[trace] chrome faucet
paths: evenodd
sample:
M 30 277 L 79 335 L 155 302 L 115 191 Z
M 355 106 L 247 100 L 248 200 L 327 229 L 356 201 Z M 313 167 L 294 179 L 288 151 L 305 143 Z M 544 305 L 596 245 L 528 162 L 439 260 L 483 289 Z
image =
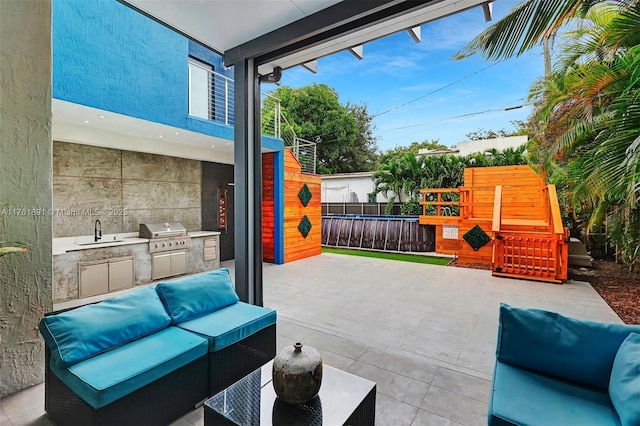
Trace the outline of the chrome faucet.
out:
M 100 219 L 95 221 L 94 232 L 94 239 L 95 241 L 99 241 L 102 237 L 102 232 Z

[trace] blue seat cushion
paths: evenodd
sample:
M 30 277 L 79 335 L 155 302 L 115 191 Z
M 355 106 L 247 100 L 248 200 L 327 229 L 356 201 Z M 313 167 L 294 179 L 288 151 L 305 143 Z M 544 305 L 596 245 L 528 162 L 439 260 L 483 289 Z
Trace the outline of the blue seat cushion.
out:
M 171 320 L 157 294 L 152 287 L 144 287 L 118 297 L 57 314 L 44 317 L 40 322 L 39 329 L 51 352 L 52 361 L 62 367 L 69 366 L 98 354 L 112 349 L 155 332 L 169 326 Z
M 212 312 L 237 302 L 239 299 L 236 293 L 227 268 L 222 268 L 215 270 L 156 285 L 156 290 L 172 320 L 174 325 Z
M 179 327 L 206 337 L 209 343 L 209 352 L 217 351 L 235 343 L 275 323 L 276 321 L 276 311 L 242 302 L 238 302 L 234 304 L 204 316 L 178 324 Z
M 206 339 L 176 327 L 168 327 L 156 333 L 134 341 L 111 351 L 97 355 L 66 368 L 51 364 L 51 371 L 77 395 L 94 409 L 101 408 L 137 390 L 207 354 L 208 345 Z
M 585 426 L 620 425 L 620 421 L 606 391 L 572 382 L 557 379 L 528 370 L 497 362 L 495 367 L 492 386 L 492 393 L 489 405 L 489 425 L 578 425 Z
M 609 379 L 615 356 L 620 346 L 631 332 L 640 332 L 640 325 L 631 325 L 595 322 L 566 317 L 554 312 L 535 309 L 523 309 L 501 304 L 497 351 L 497 359 L 502 362 L 532 370 L 606 390 L 609 385 Z
M 625 340 L 620 347 L 615 358 L 611 374 L 609 386 L 609 394 L 612 402 L 621 420 L 622 426 L 636 426 L 640 425 L 640 334 L 636 333 L 632 333 Z

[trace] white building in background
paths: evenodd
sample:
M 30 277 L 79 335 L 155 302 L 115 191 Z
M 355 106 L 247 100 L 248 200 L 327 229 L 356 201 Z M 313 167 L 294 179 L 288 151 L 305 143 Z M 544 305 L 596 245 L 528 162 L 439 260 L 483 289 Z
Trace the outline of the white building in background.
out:
M 382 194 L 372 195 L 374 191 L 373 172 L 358 172 L 354 173 L 345 173 L 321 176 L 321 202 L 325 203 L 330 202 L 358 202 L 362 203 L 371 202 L 382 202 L 386 203 L 389 200 Z
M 500 151 L 510 148 L 514 148 L 514 149 L 527 144 L 528 140 L 528 136 L 511 136 L 509 137 L 466 141 L 458 143 L 457 145 L 447 149 L 439 149 L 431 150 L 423 149 L 419 150 L 418 155 L 438 155 L 449 154 L 459 156 L 466 156 L 478 152 L 483 153 L 494 148 Z
M 373 179 L 374 172 L 357 172 L 321 176 L 321 203 L 330 203 L 356 202 L 360 203 L 373 202 L 386 203 L 389 199 L 382 194 L 372 195 L 375 187 Z M 477 152 L 483 153 L 494 148 L 500 151 L 510 148 L 517 148 L 528 143 L 528 136 L 512 136 L 512 137 L 478 140 L 460 142 L 457 146 L 446 149 L 430 150 L 419 150 L 418 155 L 440 155 L 449 154 L 459 156 L 465 156 Z M 390 192 L 389 196 L 394 195 Z

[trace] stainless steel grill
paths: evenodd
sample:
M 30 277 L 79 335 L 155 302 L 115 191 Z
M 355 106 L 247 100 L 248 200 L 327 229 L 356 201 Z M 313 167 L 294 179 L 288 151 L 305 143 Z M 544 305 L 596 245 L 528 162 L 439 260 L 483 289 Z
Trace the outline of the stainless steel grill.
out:
M 186 236 L 187 234 L 186 228 L 180 222 L 167 222 L 163 223 L 149 224 L 140 223 L 140 230 L 139 234 L 140 238 L 144 238 L 153 239 L 174 237 L 181 236 Z
M 140 230 L 139 234 L 140 238 L 145 238 L 150 239 L 149 248 L 149 253 L 165 252 L 179 250 L 185 250 L 189 248 L 191 243 L 191 239 L 187 234 L 186 228 L 180 222 L 164 222 L 166 223 L 146 224 L 140 224 Z
M 180 222 L 164 222 L 166 223 L 146 224 L 140 224 L 139 237 L 149 239 L 149 253 L 151 254 L 152 266 L 152 279 L 154 280 L 186 273 L 187 267 L 187 252 L 191 244 L 191 239 L 187 234 L 186 228 Z

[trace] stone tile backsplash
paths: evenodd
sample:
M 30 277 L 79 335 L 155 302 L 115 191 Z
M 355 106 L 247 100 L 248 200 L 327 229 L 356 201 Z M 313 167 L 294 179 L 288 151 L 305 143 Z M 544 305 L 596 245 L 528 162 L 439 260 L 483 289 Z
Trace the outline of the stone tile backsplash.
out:
M 149 222 L 180 221 L 189 231 L 201 229 L 201 165 L 199 161 L 78 144 L 54 141 L 53 148 L 53 238 L 93 234 L 95 219 L 101 220 L 103 233 L 138 232 L 140 223 Z

